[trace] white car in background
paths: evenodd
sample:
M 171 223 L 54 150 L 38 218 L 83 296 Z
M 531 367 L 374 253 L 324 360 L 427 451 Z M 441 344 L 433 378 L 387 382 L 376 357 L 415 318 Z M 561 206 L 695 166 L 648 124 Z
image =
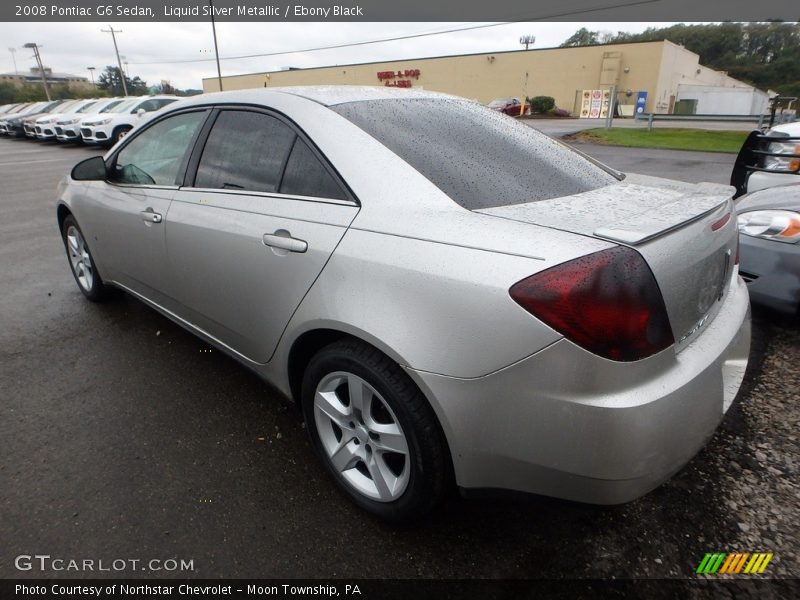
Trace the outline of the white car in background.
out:
M 137 123 L 144 113 L 156 111 L 169 104 L 178 100 L 176 96 L 159 95 L 157 96 L 135 97 L 121 103 L 103 115 L 95 115 L 83 119 L 80 123 L 80 133 L 84 143 L 103 145 L 112 145 L 126 135 Z
M 731 175 L 731 183 L 737 190 L 737 196 L 775 186 L 800 183 L 800 121 L 775 126 L 765 133 L 755 131 L 750 134 L 741 148 Z
M 82 140 L 79 129 L 81 120 L 91 116 L 96 116 L 105 113 L 126 100 L 125 98 L 108 98 L 99 100 L 92 104 L 86 105 L 76 113 L 64 115 L 55 122 L 55 130 L 57 142 L 81 142 Z
M 56 135 L 55 126 L 56 122 L 65 118 L 70 115 L 78 115 L 87 110 L 93 105 L 97 103 L 97 99 L 89 99 L 85 100 L 80 100 L 70 105 L 66 110 L 56 113 L 49 113 L 36 120 L 34 127 L 36 138 L 40 140 L 50 140 L 55 139 Z

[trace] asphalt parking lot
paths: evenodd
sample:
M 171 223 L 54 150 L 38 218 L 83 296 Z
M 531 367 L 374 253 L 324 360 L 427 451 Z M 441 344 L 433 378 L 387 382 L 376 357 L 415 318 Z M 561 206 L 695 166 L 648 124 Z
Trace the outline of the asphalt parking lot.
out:
M 537 497 L 463 500 L 454 496 L 441 511 L 414 528 L 391 528 L 366 517 L 338 492 L 312 454 L 298 411 L 251 373 L 129 296 L 101 306 L 84 301 L 70 274 L 55 221 L 55 186 L 73 164 L 97 150 L 0 138 L 0 280 L 4 285 L 0 304 L 0 514 L 0 577 L 84 576 L 80 573 L 18 572 L 13 565 L 16 555 L 42 553 L 69 559 L 193 559 L 194 571 L 166 574 L 180 577 L 557 578 L 584 577 L 692 577 L 705 552 L 774 552 L 766 576 L 799 577 L 800 467 L 800 323 L 765 311 L 755 310 L 753 352 L 742 392 L 709 445 L 680 473 L 646 497 L 625 506 L 602 508 Z M 726 181 L 734 156 L 587 146 L 582 149 L 615 167 L 688 180 Z M 122 572 L 111 575 L 159 576 L 165 573 Z

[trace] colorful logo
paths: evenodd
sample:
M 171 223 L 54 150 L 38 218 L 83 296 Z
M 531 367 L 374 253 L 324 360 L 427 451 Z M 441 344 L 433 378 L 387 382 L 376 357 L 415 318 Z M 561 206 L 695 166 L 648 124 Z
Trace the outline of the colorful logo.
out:
M 762 574 L 773 557 L 773 553 L 707 553 L 696 570 L 696 574 Z

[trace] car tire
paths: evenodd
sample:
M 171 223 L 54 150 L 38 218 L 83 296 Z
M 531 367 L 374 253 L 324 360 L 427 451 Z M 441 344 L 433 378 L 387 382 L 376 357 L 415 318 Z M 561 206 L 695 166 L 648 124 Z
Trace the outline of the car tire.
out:
M 88 300 L 95 302 L 100 302 L 108 299 L 112 294 L 110 289 L 104 283 L 97 269 L 89 247 L 81 230 L 73 216 L 69 215 L 64 220 L 62 227 L 62 237 L 71 271 L 80 290 Z
M 450 457 L 445 439 L 432 408 L 408 375 L 392 360 L 376 349 L 358 340 L 348 339 L 333 343 L 319 351 L 311 360 L 304 374 L 301 398 L 303 413 L 313 447 L 340 489 L 360 507 L 381 519 L 394 522 L 413 521 L 427 514 L 443 501 L 452 481 Z
M 131 131 L 132 127 L 121 126 L 114 129 L 112 136 L 112 145 L 117 143 L 121 140 Z

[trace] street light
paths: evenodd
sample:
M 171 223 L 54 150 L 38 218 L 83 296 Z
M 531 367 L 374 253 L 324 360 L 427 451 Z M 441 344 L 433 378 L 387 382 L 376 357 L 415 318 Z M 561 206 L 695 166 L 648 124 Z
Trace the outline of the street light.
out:
M 34 58 L 36 59 L 45 93 L 48 101 L 51 101 L 51 97 L 44 69 L 39 51 L 39 46 L 35 43 L 27 43 L 22 47 L 34 50 Z
M 10 47 L 8 49 L 12 56 L 12 60 L 14 65 L 15 76 L 16 75 L 18 74 L 18 70 L 16 61 L 15 56 L 16 48 Z
M 96 88 L 96 86 L 93 73 L 96 68 L 96 67 L 91 66 L 86 68 L 89 70 L 91 76 L 91 80 L 93 88 Z

